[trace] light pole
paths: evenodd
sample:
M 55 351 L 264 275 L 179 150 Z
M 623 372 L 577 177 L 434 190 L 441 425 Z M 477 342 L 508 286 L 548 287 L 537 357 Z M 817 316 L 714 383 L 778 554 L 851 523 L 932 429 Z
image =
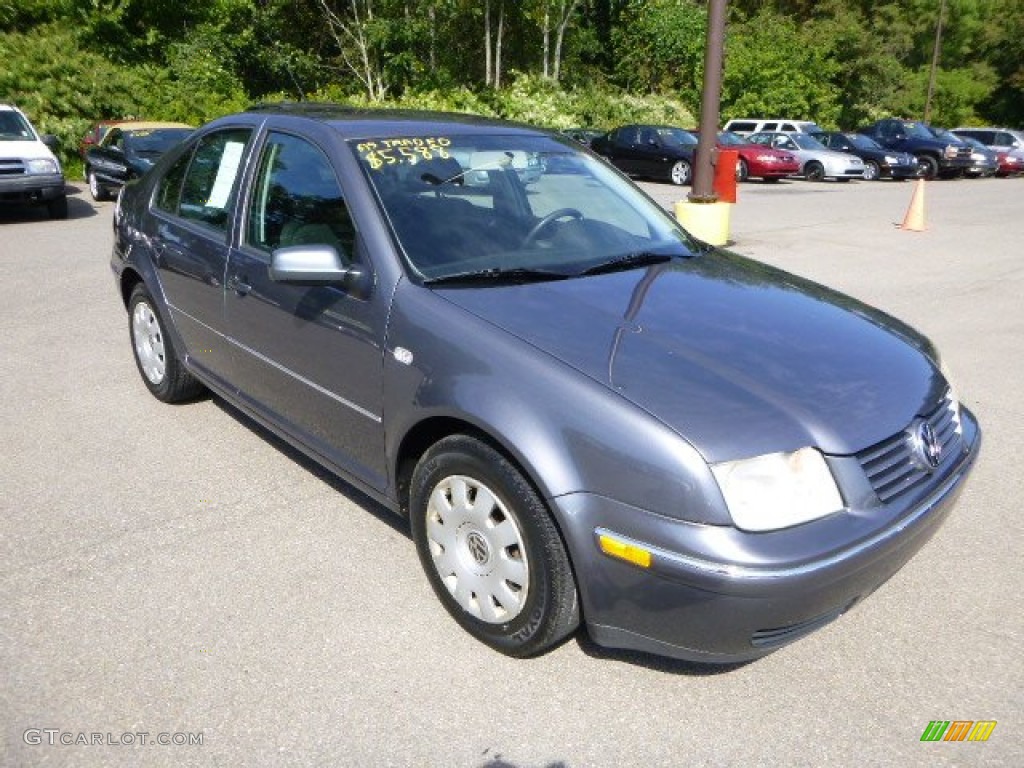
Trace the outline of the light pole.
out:
M 940 0 L 940 7 L 933 50 L 933 55 L 930 70 L 923 120 L 927 124 L 930 119 L 931 106 L 940 52 L 943 20 L 946 8 L 946 0 Z
M 718 201 L 713 189 L 713 170 L 712 155 L 717 143 L 717 135 L 720 112 L 720 101 L 724 52 L 724 39 L 726 15 L 726 0 L 708 0 L 708 21 L 699 133 L 693 184 L 689 198 L 691 202 L 713 202 Z

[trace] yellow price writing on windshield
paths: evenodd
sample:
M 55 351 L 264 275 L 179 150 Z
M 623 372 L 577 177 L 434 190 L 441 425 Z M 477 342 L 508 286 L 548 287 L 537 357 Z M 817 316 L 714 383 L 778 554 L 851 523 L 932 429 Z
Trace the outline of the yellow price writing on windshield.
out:
M 358 143 L 357 150 L 361 156 L 374 171 L 384 167 L 399 164 L 412 164 L 436 158 L 447 159 L 451 157 L 447 149 L 451 144 L 451 140 L 443 137 L 414 137 L 371 140 Z

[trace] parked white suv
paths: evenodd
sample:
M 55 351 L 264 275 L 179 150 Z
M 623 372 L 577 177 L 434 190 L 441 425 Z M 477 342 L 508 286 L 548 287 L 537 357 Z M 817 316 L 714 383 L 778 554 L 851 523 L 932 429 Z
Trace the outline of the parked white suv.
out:
M 812 134 L 822 132 L 822 128 L 812 121 L 779 119 L 751 118 L 730 119 L 725 125 L 723 129 L 744 136 L 748 136 L 755 133 L 764 132 L 803 133 Z
M 52 151 L 57 139 L 50 135 L 40 136 L 29 120 L 17 107 L 0 103 L 0 204 L 46 205 L 50 218 L 62 219 L 67 217 L 68 210 L 64 178 L 60 163 Z

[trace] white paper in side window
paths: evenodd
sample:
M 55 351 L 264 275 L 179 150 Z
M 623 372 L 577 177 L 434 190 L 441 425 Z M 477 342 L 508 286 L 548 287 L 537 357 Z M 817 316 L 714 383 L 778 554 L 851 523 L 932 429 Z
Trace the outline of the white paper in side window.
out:
M 238 171 L 244 144 L 239 142 L 227 142 L 224 147 L 216 178 L 206 207 L 222 209 L 226 208 L 232 187 Z

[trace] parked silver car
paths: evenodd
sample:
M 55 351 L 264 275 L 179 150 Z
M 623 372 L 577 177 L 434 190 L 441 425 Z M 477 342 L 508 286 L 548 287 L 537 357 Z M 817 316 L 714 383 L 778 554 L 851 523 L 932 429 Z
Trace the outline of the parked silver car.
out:
M 796 156 L 801 163 L 800 175 L 811 181 L 820 181 L 830 177 L 844 182 L 857 178 L 863 178 L 865 171 L 864 161 L 853 155 L 829 149 L 811 135 L 802 133 L 760 132 L 747 137 L 751 142 L 789 152 Z
M 208 389 L 408 521 L 428 581 L 452 617 L 474 637 L 513 657 L 539 653 L 569 636 L 581 622 L 601 644 L 712 662 L 752 659 L 770 652 L 839 617 L 889 578 L 927 541 L 948 515 L 978 452 L 980 433 L 973 415 L 959 403 L 931 342 L 899 321 L 827 288 L 696 241 L 622 174 L 570 139 L 519 125 L 448 114 L 372 111 L 316 104 L 266 106 L 216 120 L 167 153 L 142 179 L 127 183 L 116 204 L 112 267 L 142 383 L 162 402 L 188 400 Z M 541 172 L 527 192 L 516 158 L 537 155 Z M 364 569 L 388 570 L 373 552 L 351 552 Z

